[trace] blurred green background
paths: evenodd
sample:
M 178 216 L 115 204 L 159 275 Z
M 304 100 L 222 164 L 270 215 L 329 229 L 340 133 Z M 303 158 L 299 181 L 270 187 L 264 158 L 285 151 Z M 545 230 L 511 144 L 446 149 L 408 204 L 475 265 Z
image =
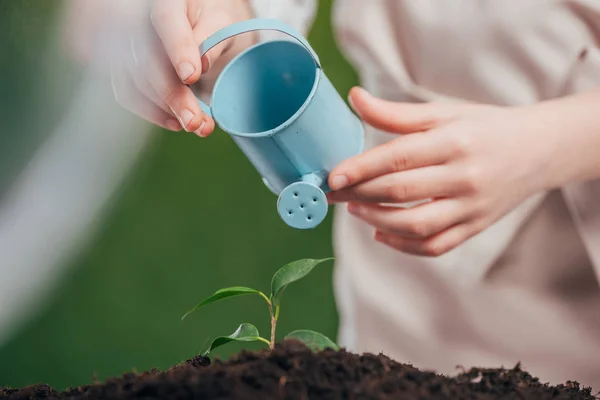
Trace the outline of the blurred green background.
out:
M 192 135 L 161 132 L 159 139 L 132 172 L 116 198 L 92 243 L 70 263 L 66 277 L 44 304 L 43 309 L 0 350 L 0 386 L 20 387 L 39 382 L 61 388 L 89 383 L 95 377 L 102 379 L 136 369 L 165 368 L 197 354 L 214 335 L 231 333 L 240 322 L 253 322 L 266 335 L 268 331 L 268 314 L 263 301 L 252 297 L 233 299 L 196 313 L 183 323 L 179 318 L 195 303 L 221 286 L 242 285 L 268 290 L 271 275 L 279 266 L 299 258 L 331 257 L 331 213 L 326 222 L 316 230 L 307 232 L 290 229 L 280 221 L 275 208 L 275 197 L 263 187 L 259 177 L 231 140 L 221 132 L 204 141 Z M 0 169 L 18 169 L 20 165 L 2 165 L 3 152 L 33 152 L 43 137 L 40 125 L 56 121 L 52 106 L 60 102 L 53 93 L 52 78 L 37 74 L 36 57 L 42 38 L 55 33 L 49 23 L 61 4 L 59 0 L 0 0 L 0 92 L 11 96 L 10 107 L 0 107 L 4 124 L 0 138 Z M 332 290 L 332 269 L 330 264 L 321 266 L 306 280 L 287 290 L 284 300 L 279 328 L 280 333 L 300 328 L 315 329 L 335 338 L 337 330 L 337 317 Z M 319 15 L 309 38 L 321 58 L 327 74 L 343 95 L 358 79 L 336 48 L 331 32 L 330 20 L 332 0 L 321 0 Z M 45 85 L 48 99 L 35 99 L 38 109 L 44 109 L 43 117 L 35 121 L 15 120 L 14 113 L 31 106 L 30 91 L 36 85 Z M 224 358 L 241 349 L 233 344 L 216 353 Z M 55 68 L 65 68 L 65 61 L 57 55 Z M 0 181 L 0 195 L 9 181 Z

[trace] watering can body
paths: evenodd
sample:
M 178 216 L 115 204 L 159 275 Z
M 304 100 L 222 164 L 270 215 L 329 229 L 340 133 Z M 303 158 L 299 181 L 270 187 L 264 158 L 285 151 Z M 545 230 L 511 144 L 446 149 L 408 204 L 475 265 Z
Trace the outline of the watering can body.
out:
M 344 160 L 362 152 L 364 144 L 364 132 L 362 123 L 346 104 L 322 70 L 318 57 L 305 39 L 290 27 L 277 20 L 265 19 L 253 19 L 229 26 L 208 38 L 200 47 L 202 55 L 219 43 L 235 35 L 255 30 L 270 29 L 288 34 L 293 40 L 279 40 L 262 42 L 237 55 L 222 71 L 214 86 L 211 106 L 199 102 L 204 111 L 212 116 L 219 127 L 229 134 L 261 176 L 264 183 L 278 197 L 277 210 L 284 222 L 297 229 L 309 229 L 318 226 L 327 215 L 328 204 L 325 194 L 329 191 L 327 180 L 330 171 Z

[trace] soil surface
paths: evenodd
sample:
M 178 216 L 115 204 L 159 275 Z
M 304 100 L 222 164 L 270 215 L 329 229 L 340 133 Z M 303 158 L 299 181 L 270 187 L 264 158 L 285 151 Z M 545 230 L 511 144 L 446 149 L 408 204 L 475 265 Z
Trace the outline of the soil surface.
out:
M 68 399 L 72 400 L 95 399 L 147 399 L 181 400 L 196 399 L 396 399 L 540 399 L 595 399 L 589 388 L 581 388 L 577 382 L 570 382 L 557 386 L 547 386 L 517 366 L 512 369 L 472 369 L 452 378 L 421 371 L 409 365 L 400 364 L 382 355 L 357 355 L 343 351 L 328 350 L 315 354 L 299 342 L 289 341 L 277 346 L 274 351 L 244 352 L 227 361 L 216 360 L 212 362 L 207 358 L 199 356 L 163 372 L 154 370 L 137 375 L 130 373 L 105 382 L 59 392 L 45 385 L 38 385 L 18 390 L 0 388 L 0 399 Z

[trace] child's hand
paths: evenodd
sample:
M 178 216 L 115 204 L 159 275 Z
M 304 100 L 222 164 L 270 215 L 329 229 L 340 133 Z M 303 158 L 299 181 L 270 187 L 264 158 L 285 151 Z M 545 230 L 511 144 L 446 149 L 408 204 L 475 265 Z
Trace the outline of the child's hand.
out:
M 202 113 L 194 94 L 188 86 L 197 82 L 221 56 L 233 46 L 234 39 L 221 43 L 200 59 L 199 44 L 216 31 L 231 24 L 250 17 L 250 10 L 246 0 L 71 0 L 68 39 L 78 53 L 89 61 L 107 64 L 109 68 L 115 97 L 121 105 L 143 118 L 166 129 L 177 131 L 184 129 L 204 137 L 214 130 L 214 120 Z
M 452 249 L 489 226 L 535 192 L 544 188 L 548 182 L 545 165 L 549 159 L 549 141 L 539 129 L 528 129 L 527 110 L 471 104 L 415 104 L 393 103 L 374 98 L 362 89 L 353 89 L 350 98 L 358 114 L 370 125 L 390 133 L 407 134 L 344 162 L 331 173 L 329 183 L 333 191 L 328 195 L 331 202 L 349 202 L 349 212 L 376 228 L 376 240 L 402 251 L 418 255 L 438 256 Z M 433 200 L 411 208 L 388 207 L 381 204 L 395 204 L 429 199 Z

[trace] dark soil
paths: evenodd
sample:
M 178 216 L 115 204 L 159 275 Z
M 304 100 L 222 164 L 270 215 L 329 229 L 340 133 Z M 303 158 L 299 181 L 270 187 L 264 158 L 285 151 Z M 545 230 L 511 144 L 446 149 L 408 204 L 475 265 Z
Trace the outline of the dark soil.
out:
M 44 385 L 38 385 L 19 390 L 0 389 L 0 399 L 108 399 L 112 400 L 129 399 L 163 399 L 168 400 L 209 399 L 448 399 L 594 399 L 589 389 L 580 387 L 578 383 L 572 382 L 557 386 L 547 386 L 517 366 L 512 369 L 474 369 L 467 371 L 452 379 L 395 362 L 383 355 L 356 355 L 343 351 L 337 352 L 329 350 L 317 354 L 313 353 L 300 343 L 290 341 L 277 346 L 273 352 L 244 352 L 226 362 L 218 360 L 212 362 L 207 358 L 199 356 L 163 372 L 154 370 L 137 375 L 130 373 L 104 383 L 85 386 L 59 393 Z

